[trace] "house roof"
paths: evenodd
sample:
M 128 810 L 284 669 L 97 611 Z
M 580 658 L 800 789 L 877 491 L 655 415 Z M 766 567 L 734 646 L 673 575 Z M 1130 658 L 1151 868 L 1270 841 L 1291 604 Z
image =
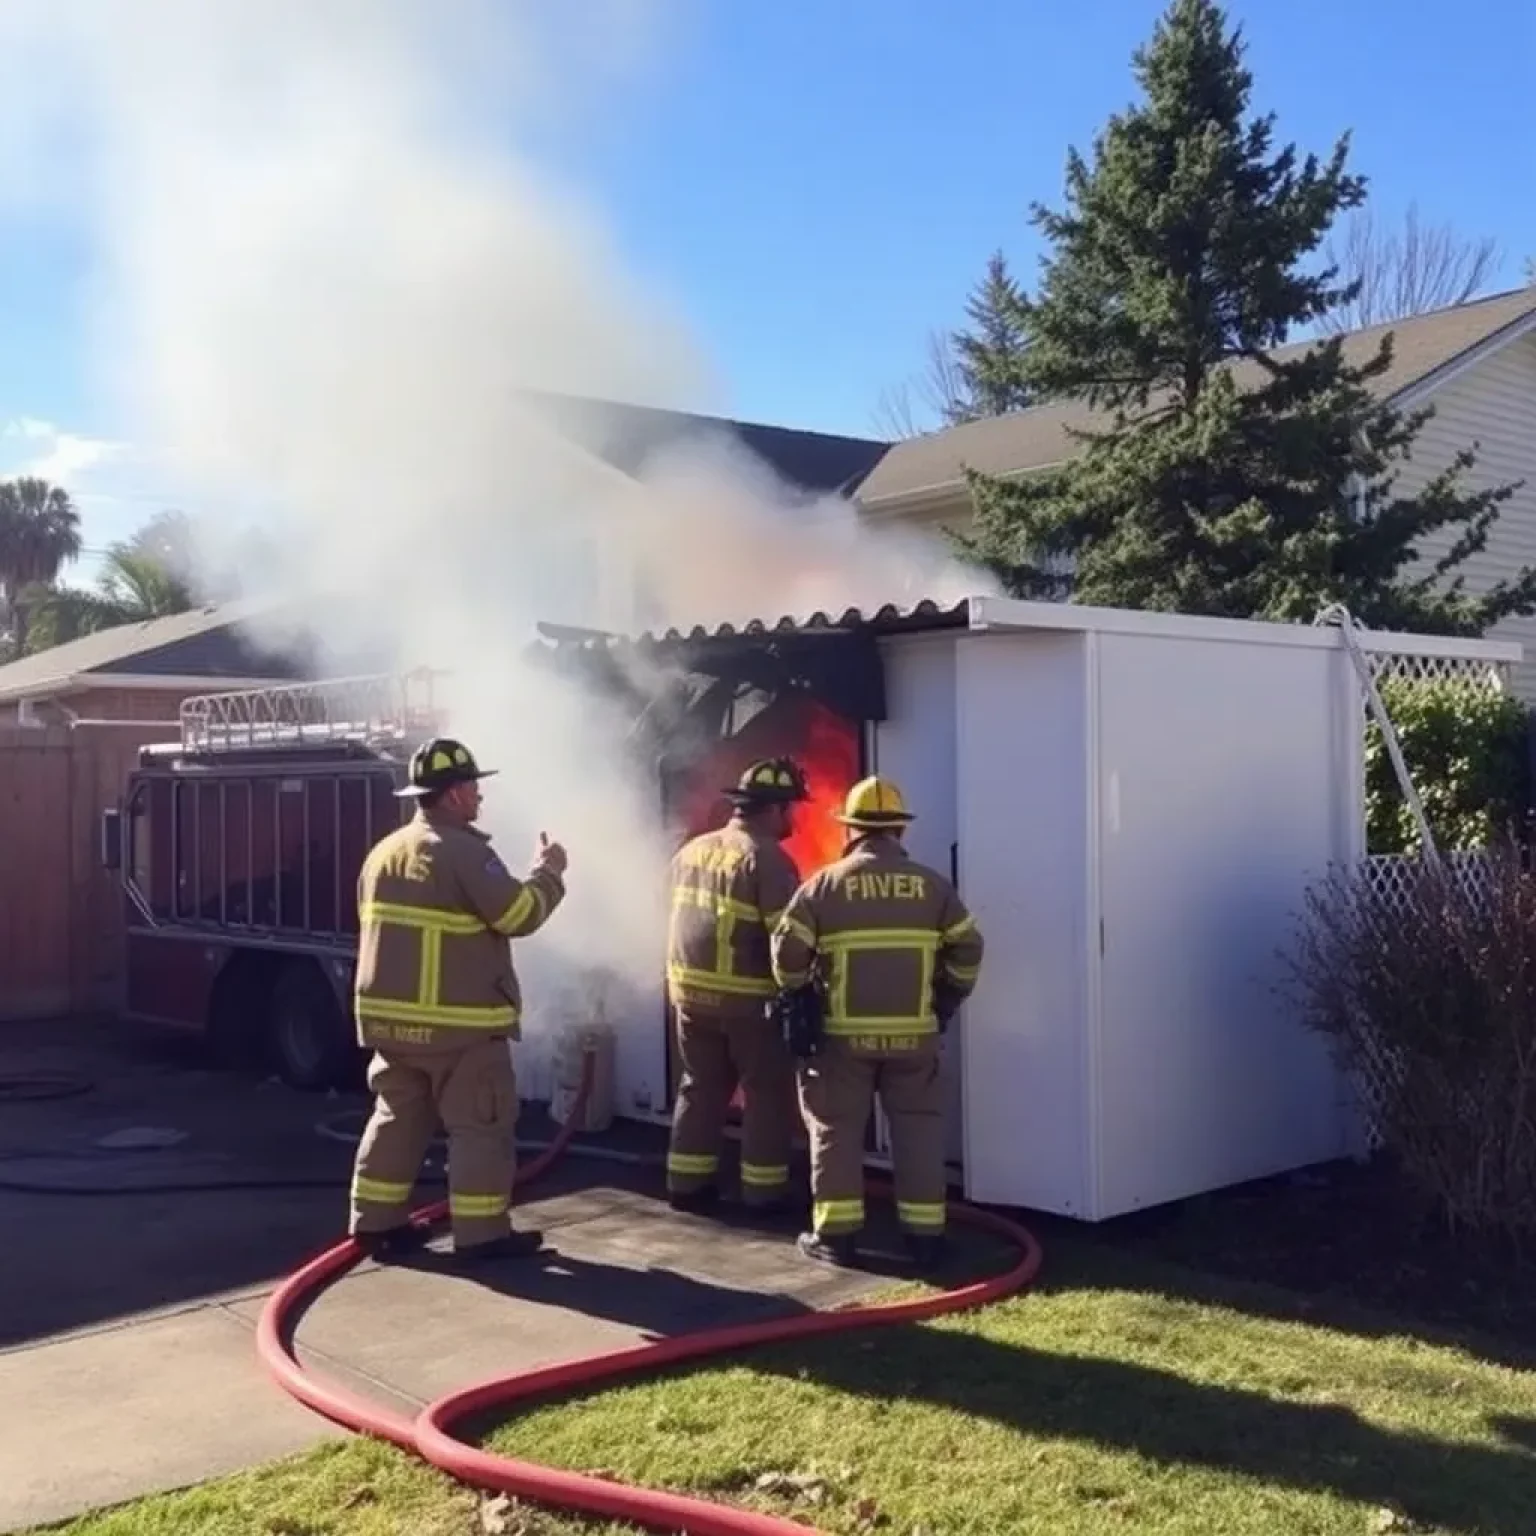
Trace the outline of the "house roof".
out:
M 1024 473 L 1066 462 L 1080 450 L 1072 431 L 1104 426 L 1104 416 L 1077 402 L 1043 405 L 895 443 L 859 488 L 858 499 L 865 511 L 878 511 L 890 504 L 935 498 L 963 486 L 965 468 L 995 476 Z M 1528 288 L 1349 333 L 1341 339 L 1346 360 L 1359 366 L 1373 358 L 1387 333 L 1393 334 L 1393 364 L 1373 385 L 1383 399 L 1394 399 L 1416 386 L 1428 385 L 1461 360 L 1536 327 L 1536 288 Z M 1276 358 L 1301 356 L 1318 341 L 1310 340 L 1277 349 Z M 1237 371 L 1259 378 L 1258 365 L 1244 362 Z
M 1070 430 L 1091 427 L 1099 417 L 1080 404 L 1045 405 L 899 442 L 820 433 L 614 402 L 539 393 L 535 401 L 564 434 L 624 473 L 636 473 L 650 454 L 691 439 L 719 435 L 738 440 L 795 487 L 815 494 L 854 494 L 865 511 L 937 497 L 963 486 L 965 467 L 994 476 L 1021 473 L 1063 462 L 1078 450 Z M 137 680 L 279 681 L 304 676 L 308 670 L 297 650 L 284 655 L 264 650 L 242 634 L 242 626 L 259 612 L 272 612 L 270 603 L 232 603 L 102 631 L 0 667 L 0 701 Z M 1385 399 L 1431 384 L 1448 369 L 1536 326 L 1536 287 L 1524 289 L 1349 334 L 1342 339 L 1346 356 L 1357 363 L 1369 360 L 1388 331 L 1394 334 L 1393 366 L 1376 384 Z M 907 613 L 882 608 L 878 615 L 813 615 L 806 628 L 847 625 L 926 626 L 936 619 L 929 604 Z M 1278 357 L 1296 356 L 1317 343 L 1308 340 L 1279 350 Z M 699 630 L 690 635 L 650 636 L 651 643 L 706 638 Z M 780 620 L 774 627 L 801 628 L 795 620 Z
M 80 688 L 157 679 L 270 682 L 298 678 L 309 670 L 298 651 L 276 655 L 243 636 L 242 627 L 259 613 L 271 614 L 270 603 L 248 602 L 208 606 L 161 619 L 101 631 L 0 667 L 0 700 L 66 692 Z M 890 447 L 885 441 L 792 429 L 633 405 L 530 392 L 528 396 L 565 436 L 625 473 L 637 473 L 651 454 L 687 441 L 721 437 L 737 439 L 795 489 L 816 494 L 850 493 Z
M 815 432 L 657 408 L 529 391 L 527 396 L 566 436 L 626 474 L 637 474 L 652 454 L 692 440 L 735 439 L 768 465 L 778 477 L 799 490 L 819 494 L 852 493 L 891 447 L 886 440 Z
M 302 669 L 295 659 L 266 651 L 242 635 L 242 623 L 271 605 L 246 602 L 212 605 L 153 620 L 103 629 L 0 667 L 0 700 L 64 693 L 89 686 L 170 684 L 174 680 L 272 681 L 298 677 Z

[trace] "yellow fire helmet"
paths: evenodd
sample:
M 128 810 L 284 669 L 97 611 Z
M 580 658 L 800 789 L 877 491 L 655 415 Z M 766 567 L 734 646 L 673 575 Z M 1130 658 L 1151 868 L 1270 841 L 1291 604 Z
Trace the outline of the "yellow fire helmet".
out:
M 907 808 L 901 791 L 891 780 L 878 776 L 870 776 L 855 784 L 848 792 L 842 812 L 836 818 L 841 824 L 865 830 L 877 830 L 902 827 L 916 818 Z

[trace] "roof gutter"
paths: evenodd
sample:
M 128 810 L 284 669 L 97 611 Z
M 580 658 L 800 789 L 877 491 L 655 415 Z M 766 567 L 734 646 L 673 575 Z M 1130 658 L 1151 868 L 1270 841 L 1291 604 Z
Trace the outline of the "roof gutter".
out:
M 1532 308 L 1522 315 L 1408 384 L 1388 398 L 1387 403 L 1397 410 L 1409 410 L 1417 407 L 1428 396 L 1476 366 L 1487 357 L 1515 341 L 1536 331 L 1536 300 Z
M 95 689 L 124 689 L 205 694 L 246 688 L 280 686 L 294 683 L 294 678 L 224 677 L 86 672 L 55 674 L 29 683 L 0 688 L 0 703 L 58 697 Z
M 967 483 L 963 476 L 867 500 L 856 499 L 862 519 L 869 520 L 911 515 L 916 512 L 953 510 L 959 495 L 965 492 Z M 1043 464 L 1034 464 L 1019 468 L 1003 470 L 986 477 L 1008 482 L 1057 468 L 1067 461 L 1056 460 Z

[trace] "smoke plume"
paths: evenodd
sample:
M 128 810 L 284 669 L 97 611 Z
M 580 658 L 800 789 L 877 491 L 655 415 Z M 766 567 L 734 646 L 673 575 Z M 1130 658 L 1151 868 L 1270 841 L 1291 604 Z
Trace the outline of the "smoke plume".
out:
M 93 253 L 91 345 L 118 432 L 158 458 L 187 505 L 259 511 L 280 552 L 273 594 L 306 605 L 330 665 L 447 666 L 453 727 L 500 776 L 488 784 L 486 825 L 515 869 L 541 828 L 570 849 L 570 900 L 543 936 L 521 949 L 535 1023 L 558 1012 L 557 961 L 612 974 L 645 996 L 646 1024 L 622 1049 L 649 1051 L 662 930 L 665 833 L 655 822 L 656 787 L 628 774 L 615 752 L 614 721 L 519 658 L 539 619 L 612 626 L 701 622 L 975 591 L 931 546 L 870 539 L 840 500 L 805 503 L 717 434 L 659 449 L 628 476 L 570 440 L 539 402 L 554 394 L 729 414 L 715 369 L 666 300 L 627 275 L 595 209 L 549 169 L 558 150 L 613 127 L 687 9 L 670 0 L 420 0 L 9 0 L 0 6 L 0 168 L 8 197 L 85 224 Z M 206 557 L 226 560 L 245 527 L 232 524 Z

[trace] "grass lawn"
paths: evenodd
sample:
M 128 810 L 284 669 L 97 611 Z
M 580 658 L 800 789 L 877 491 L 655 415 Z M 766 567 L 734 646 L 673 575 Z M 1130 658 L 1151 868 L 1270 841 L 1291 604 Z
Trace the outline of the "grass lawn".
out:
M 1304 1299 L 1053 1232 L 1046 1235 L 1047 1281 L 1037 1292 L 977 1314 L 764 1352 L 743 1361 L 546 1406 L 492 1432 L 492 1443 L 511 1454 L 792 1513 L 825 1533 L 891 1532 L 891 1536 L 1063 1536 L 1139 1532 L 1202 1536 L 1354 1536 L 1398 1532 L 1536 1536 L 1536 1376 L 1494 1362 L 1498 1351 L 1473 1343 L 1429 1342 L 1375 1313 L 1344 1320 Z M 608 1536 L 623 1529 L 491 1505 L 384 1447 L 354 1441 L 248 1474 L 79 1520 L 60 1529 L 72 1536 Z

